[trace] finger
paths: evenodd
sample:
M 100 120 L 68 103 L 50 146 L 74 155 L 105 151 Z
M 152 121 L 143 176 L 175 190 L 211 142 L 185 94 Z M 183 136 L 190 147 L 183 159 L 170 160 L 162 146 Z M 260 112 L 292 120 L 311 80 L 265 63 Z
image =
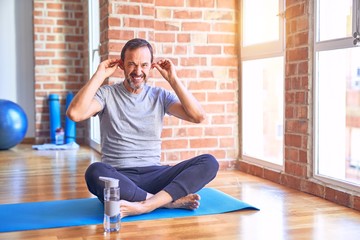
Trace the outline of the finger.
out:
M 118 63 L 116 62 L 112 62 L 108 64 L 108 67 L 111 68 L 118 65 Z
M 163 59 L 163 61 L 162 59 L 160 65 L 165 65 L 169 62 L 168 61 L 167 59 Z
M 157 64 L 160 66 L 164 65 L 166 63 L 166 59 L 162 59 L 158 61 L 157 60 Z
M 161 65 L 163 68 L 167 68 L 171 67 L 171 63 L 170 60 L 166 59 L 165 59 Z
M 152 66 L 152 68 L 156 68 L 160 73 L 163 69 L 158 63 L 153 63 Z
M 113 68 L 111 67 L 118 66 L 119 62 L 119 59 L 111 59 L 108 65 L 108 67 Z

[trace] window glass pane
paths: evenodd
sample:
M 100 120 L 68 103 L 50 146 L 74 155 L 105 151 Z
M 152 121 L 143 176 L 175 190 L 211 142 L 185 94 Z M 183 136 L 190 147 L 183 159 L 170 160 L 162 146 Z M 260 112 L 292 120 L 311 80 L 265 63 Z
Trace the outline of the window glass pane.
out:
M 243 74 L 242 91 L 243 111 L 242 109 L 243 137 L 243 155 L 267 161 L 279 165 L 283 165 L 283 125 L 284 93 L 283 94 L 284 85 L 283 81 L 284 77 L 284 61 L 283 57 L 275 57 L 271 58 L 247 61 L 243 61 L 242 70 Z
M 317 131 L 318 135 L 317 142 L 317 152 L 318 174 L 341 180 L 348 182 L 360 184 L 360 48 L 344 49 L 318 52 L 317 55 L 318 76 L 317 81 L 317 94 L 316 99 L 318 104 L 317 113 Z
M 353 0 L 318 0 L 318 36 L 317 41 L 323 41 L 342 38 L 348 37 L 352 37 L 352 4 Z
M 243 8 L 242 12 L 243 18 L 243 46 L 245 47 L 251 45 L 260 44 L 279 40 L 279 16 L 277 16 L 279 13 L 279 0 L 243 0 Z

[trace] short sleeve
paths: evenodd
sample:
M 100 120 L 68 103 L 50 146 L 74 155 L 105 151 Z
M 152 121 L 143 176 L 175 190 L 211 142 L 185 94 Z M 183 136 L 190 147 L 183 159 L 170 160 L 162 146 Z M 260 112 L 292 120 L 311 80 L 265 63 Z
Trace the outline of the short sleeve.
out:
M 169 91 L 165 90 L 163 91 L 164 99 L 164 109 L 167 114 L 169 114 L 169 111 L 168 111 L 171 106 L 172 105 L 177 102 L 179 102 L 179 100 L 177 96 L 173 93 Z
M 96 114 L 95 115 L 95 116 L 99 114 L 101 115 L 103 110 L 105 106 L 106 97 L 108 94 L 108 85 L 103 85 L 105 86 L 100 87 L 97 91 L 94 97 L 94 99 L 98 101 L 100 104 L 102 108 L 102 110 Z

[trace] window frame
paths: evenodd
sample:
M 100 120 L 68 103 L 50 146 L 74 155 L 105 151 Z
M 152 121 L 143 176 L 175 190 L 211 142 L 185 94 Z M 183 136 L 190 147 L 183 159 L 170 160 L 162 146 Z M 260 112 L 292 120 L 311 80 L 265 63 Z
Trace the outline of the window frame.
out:
M 241 16 L 240 23 L 240 47 L 239 51 L 240 61 L 240 72 L 239 80 L 243 81 L 242 76 L 243 65 L 243 61 L 253 60 L 257 60 L 275 57 L 284 57 L 284 66 L 283 70 L 285 74 L 285 37 L 285 0 L 278 0 L 279 6 L 279 12 L 277 16 L 279 17 L 279 40 L 260 44 L 256 44 L 244 47 L 243 44 L 243 35 L 244 37 L 243 28 L 243 19 Z M 240 151 L 241 159 L 249 162 L 273 169 L 279 171 L 283 171 L 285 167 L 284 151 L 285 147 L 283 144 L 283 148 L 282 165 L 280 165 L 261 159 L 250 156 L 244 154 L 243 145 L 243 130 L 240 136 Z M 240 94 L 241 106 L 240 110 L 242 114 L 244 101 L 243 98 L 243 92 L 242 84 L 241 81 L 239 85 L 240 89 Z M 240 7 L 240 13 L 243 17 L 244 2 L 245 1 L 241 0 Z M 240 128 L 243 129 L 243 121 L 241 116 L 240 121 Z M 283 115 L 283 126 L 285 126 L 285 109 Z M 285 84 L 283 87 L 283 91 L 285 91 Z
M 324 51 L 352 48 L 355 46 L 353 42 L 354 38 L 353 36 L 329 40 L 320 41 L 318 29 L 319 15 L 318 0 L 314 0 L 314 18 L 313 27 L 314 31 L 313 46 L 313 73 L 312 71 L 313 79 L 313 89 L 312 96 L 314 100 L 313 103 L 313 137 L 312 135 L 313 143 L 313 171 L 312 178 L 318 181 L 358 192 L 359 190 L 359 184 L 356 184 L 339 179 L 328 176 L 323 175 L 319 173 L 319 148 L 318 144 L 319 140 L 319 105 L 318 97 L 319 93 L 318 80 L 318 71 L 317 67 L 318 59 L 318 53 Z M 360 23 L 360 0 L 353 0 L 352 32 L 359 31 Z M 359 9 L 357 11 L 353 9 Z
M 266 43 L 260 44 L 256 44 L 249 46 L 243 47 L 243 38 L 244 34 L 243 29 L 243 20 L 241 17 L 240 24 L 240 50 L 240 55 L 241 61 L 246 60 L 252 60 L 261 58 L 265 58 L 279 56 L 284 56 L 285 36 L 285 13 L 284 8 L 285 4 L 285 0 L 279 0 L 279 12 L 277 16 L 280 18 L 279 25 L 279 41 L 274 41 Z M 243 4 L 244 0 L 241 0 L 241 16 L 244 16 L 242 11 L 244 8 Z

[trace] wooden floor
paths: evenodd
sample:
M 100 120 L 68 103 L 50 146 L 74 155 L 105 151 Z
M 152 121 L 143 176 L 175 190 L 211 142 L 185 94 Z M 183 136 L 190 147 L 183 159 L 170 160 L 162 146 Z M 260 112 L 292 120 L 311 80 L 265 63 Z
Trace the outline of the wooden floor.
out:
M 104 235 L 102 225 L 98 225 L 5 233 L 0 233 L 0 239 L 23 239 L 50 240 L 65 239 L 69 240 L 94 239 L 237 239 L 247 240 L 264 239 L 278 240 L 283 239 L 317 239 L 321 240 L 338 239 L 360 239 L 360 212 L 340 206 L 322 199 L 287 188 L 259 178 L 236 171 L 220 171 L 216 179 L 207 186 L 213 187 L 255 206 L 261 209 L 260 211 L 242 211 L 217 215 L 124 223 L 120 232 L 116 234 Z M 30 145 L 20 145 L 8 151 L 0 151 L 0 203 L 11 203 L 91 197 L 87 190 L 83 177 L 84 170 L 92 162 L 99 160 L 99 154 L 86 147 L 82 147 L 77 151 L 32 151 Z

